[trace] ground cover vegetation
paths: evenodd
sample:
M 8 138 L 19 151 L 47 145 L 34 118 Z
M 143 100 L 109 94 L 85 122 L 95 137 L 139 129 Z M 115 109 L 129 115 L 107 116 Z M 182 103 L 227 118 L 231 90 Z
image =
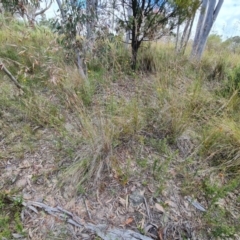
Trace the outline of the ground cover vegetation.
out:
M 0 34 L 0 56 L 2 61 L 23 88 L 23 90 L 17 88 L 4 72 L 0 71 L 0 169 L 1 173 L 0 194 L 0 238 L 5 239 L 16 237 L 39 239 L 76 239 L 73 237 L 100 239 L 92 235 L 73 235 L 73 229 L 45 214 L 28 213 L 24 218 L 21 214 L 25 211 L 21 203 L 28 200 L 45 202 L 50 205 L 61 205 L 85 219 L 115 226 L 125 227 L 146 234 L 144 225 L 151 220 L 158 228 L 155 239 L 235 239 L 239 239 L 240 211 L 239 185 L 240 181 L 240 106 L 240 66 L 239 47 L 235 38 L 225 41 L 215 34 L 209 37 L 203 58 L 200 63 L 189 62 L 188 56 L 176 54 L 173 42 L 164 40 L 152 43 L 143 43 L 139 51 L 135 72 L 131 67 L 131 52 L 121 40 L 121 36 L 107 36 L 97 39 L 92 53 L 88 55 L 87 67 L 88 79 L 80 79 L 78 71 L 73 64 L 66 59 L 65 49 L 59 40 L 59 35 L 54 34 L 47 25 L 38 25 L 29 27 L 13 18 L 2 16 Z M 130 199 L 134 194 L 144 196 L 143 210 L 131 207 Z M 206 211 L 201 211 L 188 202 L 189 196 L 201 204 Z

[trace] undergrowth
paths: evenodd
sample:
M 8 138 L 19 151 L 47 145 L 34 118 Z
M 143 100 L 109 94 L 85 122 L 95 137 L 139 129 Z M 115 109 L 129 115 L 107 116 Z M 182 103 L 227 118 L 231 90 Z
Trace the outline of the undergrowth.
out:
M 21 199 L 19 199 L 11 200 L 8 196 L 8 194 L 0 192 L 0 237 L 3 239 L 10 239 L 13 237 L 12 234 L 19 234 L 19 236 L 23 236 L 22 237 L 26 235 L 24 231 L 23 225 L 22 225 L 20 216 L 22 207 L 21 204 Z
M 210 235 L 216 237 L 231 237 L 238 232 L 239 220 L 231 221 L 231 215 L 227 206 L 221 206 L 217 203 L 239 189 L 240 154 L 239 149 L 240 137 L 239 96 L 239 71 L 240 57 L 235 55 L 230 59 L 226 51 L 221 50 L 221 56 L 206 53 L 202 62 L 197 65 L 189 62 L 186 56 L 176 56 L 172 45 L 161 42 L 143 45 L 139 53 L 138 68 L 136 72 L 131 72 L 128 46 L 121 43 L 119 36 L 97 40 L 95 51 L 88 59 L 88 81 L 80 79 L 74 66 L 64 62 L 64 55 L 53 34 L 47 27 L 41 26 L 32 29 L 15 20 L 7 20 L 0 31 L 0 58 L 12 73 L 27 90 L 23 93 L 19 92 L 4 73 L 0 72 L 0 128 L 3 138 L 9 138 L 9 143 L 15 139 L 13 135 L 18 133 L 13 124 L 18 124 L 21 129 L 20 135 L 32 136 L 36 137 L 35 128 L 53 129 L 57 134 L 56 144 L 67 162 L 59 178 L 62 187 L 71 183 L 75 188 L 75 194 L 84 194 L 88 184 L 93 181 L 96 187 L 105 173 L 114 173 L 116 177 L 123 185 L 127 184 L 130 178 L 138 173 L 131 169 L 131 163 L 136 162 L 142 174 L 148 171 L 158 188 L 160 194 L 164 189 L 167 181 L 172 178 L 168 171 L 173 164 L 183 176 L 181 191 L 183 195 L 192 195 L 196 198 L 204 196 L 209 204 L 208 212 L 203 217 L 204 224 L 210 229 Z M 180 150 L 179 139 L 187 133 L 193 144 L 188 153 L 184 152 L 184 145 Z M 0 218 L 0 226 L 7 230 L 1 237 L 8 237 L 10 221 L 6 214 Z M 34 151 L 35 145 L 29 148 L 29 140 L 20 143 L 19 150 L 23 159 L 25 151 Z M 125 164 L 118 160 L 118 151 L 124 148 L 133 154 L 127 158 Z M 153 157 L 143 153 L 142 148 L 149 148 Z M 1 162 L 8 157 L 6 153 L 0 156 Z M 179 158 L 183 158 L 182 165 L 176 163 Z M 143 178 L 143 185 L 147 185 L 149 180 Z M 11 125 L 12 134 L 10 139 L 10 130 L 6 127 Z M 16 214 L 15 221 L 20 220 Z M 23 230 L 19 225 L 19 232 Z M 0 198 L 0 203 L 5 205 Z M 198 186 L 198 192 L 194 191 Z

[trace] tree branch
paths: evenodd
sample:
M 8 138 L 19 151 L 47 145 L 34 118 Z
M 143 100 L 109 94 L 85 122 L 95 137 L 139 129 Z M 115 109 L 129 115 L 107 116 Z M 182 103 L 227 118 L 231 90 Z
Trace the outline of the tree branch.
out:
M 13 82 L 19 89 L 24 90 L 22 86 L 21 86 L 17 80 L 11 73 L 4 65 L 0 60 L 0 70 L 2 70 Z
M 56 0 L 56 1 L 58 5 L 58 7 L 61 13 L 62 19 L 65 20 L 65 16 L 62 6 L 62 4 L 60 0 Z
M 46 7 L 40 11 L 34 14 L 35 17 L 42 14 L 48 10 L 51 6 L 52 4 L 52 0 L 51 0 L 48 6 L 47 7 L 47 3 L 46 2 Z

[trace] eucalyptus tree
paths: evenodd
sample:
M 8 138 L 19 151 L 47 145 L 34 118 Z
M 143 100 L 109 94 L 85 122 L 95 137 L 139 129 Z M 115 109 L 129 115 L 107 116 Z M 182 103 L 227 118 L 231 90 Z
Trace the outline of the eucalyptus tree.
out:
M 223 45 L 227 48 L 234 53 L 239 53 L 240 51 L 240 36 L 234 36 L 229 38 L 225 41 L 224 41 Z
M 147 41 L 154 40 L 158 39 L 167 34 L 171 34 L 173 29 L 179 24 L 178 20 L 180 14 L 183 20 L 186 16 L 186 12 L 182 10 L 186 7 L 185 1 L 179 0 L 121 0 L 122 4 L 123 13 L 120 15 L 119 20 L 120 26 L 130 33 L 130 40 L 132 55 L 132 68 L 136 69 L 138 51 L 143 41 Z M 129 9 L 131 10 L 131 14 L 129 14 Z
M 53 0 L 5 0 L 0 0 L 0 4 L 1 3 L 4 10 L 5 11 L 11 13 L 12 15 L 16 15 L 22 17 L 23 19 L 27 19 L 28 22 L 32 25 L 34 25 L 36 21 L 37 17 L 43 15 L 51 6 L 53 2 Z M 45 5 L 42 9 L 41 6 L 43 6 L 43 3 L 45 3 Z
M 86 13 L 87 19 L 86 23 L 87 33 L 87 39 L 91 40 L 90 39 L 92 38 L 95 31 L 95 24 L 97 17 L 98 0 L 86 0 Z
M 218 15 L 224 1 L 225 0 L 202 0 L 201 9 L 200 13 L 196 30 L 196 32 L 193 44 L 190 58 L 193 60 L 199 61 L 201 58 L 206 45 L 207 39 L 213 25 Z
M 84 22 L 86 25 L 87 38 L 90 39 L 92 36 L 94 32 L 95 25 L 95 21 L 97 18 L 97 12 L 98 4 L 98 0 L 88 0 L 84 1 L 80 0 L 56 0 L 58 7 L 61 13 L 61 17 L 64 19 L 66 14 L 66 7 L 68 8 L 80 7 L 85 10 L 84 13 L 85 13 L 86 21 Z
M 175 48 L 177 53 L 184 54 L 187 44 L 189 40 L 193 25 L 195 18 L 196 13 L 199 8 L 201 4 L 201 1 L 199 0 L 186 0 L 184 1 L 185 5 L 182 9 L 182 11 L 186 11 L 185 12 L 184 18 L 182 18 L 182 15 L 179 15 L 177 30 L 176 39 L 176 43 Z M 180 32 L 180 28 L 183 27 L 183 30 L 181 34 Z
M 83 79 L 87 79 L 87 67 L 84 60 L 85 56 L 85 45 L 83 39 L 79 35 L 79 31 L 83 31 L 86 24 L 87 19 L 86 10 L 85 12 L 86 5 L 84 0 L 56 0 L 57 2 L 60 13 L 60 16 L 52 20 L 52 26 L 55 31 L 59 33 L 60 36 L 59 41 L 63 46 L 66 51 L 66 59 L 71 62 L 72 60 L 76 65 L 80 75 Z

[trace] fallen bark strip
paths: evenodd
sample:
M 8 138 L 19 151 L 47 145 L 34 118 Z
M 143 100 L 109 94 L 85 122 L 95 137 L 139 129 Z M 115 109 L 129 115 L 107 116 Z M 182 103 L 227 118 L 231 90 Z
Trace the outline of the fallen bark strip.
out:
M 96 225 L 90 224 L 86 224 L 85 227 L 86 229 L 91 230 L 97 234 L 95 235 L 97 235 L 104 240 L 151 240 L 153 239 L 138 233 L 131 230 L 122 229 L 114 228 L 108 228 L 108 226 L 104 224 L 102 225 L 100 224 Z
M 117 240 L 115 239 L 122 240 L 151 240 L 153 239 L 131 230 L 122 229 L 114 228 L 110 228 L 106 225 L 105 224 L 101 224 L 95 225 L 90 223 L 86 223 L 81 219 L 76 216 L 75 216 L 70 212 L 66 210 L 59 206 L 55 208 L 40 202 L 29 201 L 27 202 L 23 202 L 22 205 L 38 214 L 38 210 L 35 208 L 39 208 L 43 210 L 49 214 L 54 216 L 76 227 L 83 228 L 83 227 L 87 230 L 89 230 L 93 232 L 98 236 L 104 240 Z
M 0 70 L 2 70 L 13 82 L 19 89 L 24 90 L 22 86 L 21 86 L 17 80 L 11 73 L 4 65 L 0 60 Z

